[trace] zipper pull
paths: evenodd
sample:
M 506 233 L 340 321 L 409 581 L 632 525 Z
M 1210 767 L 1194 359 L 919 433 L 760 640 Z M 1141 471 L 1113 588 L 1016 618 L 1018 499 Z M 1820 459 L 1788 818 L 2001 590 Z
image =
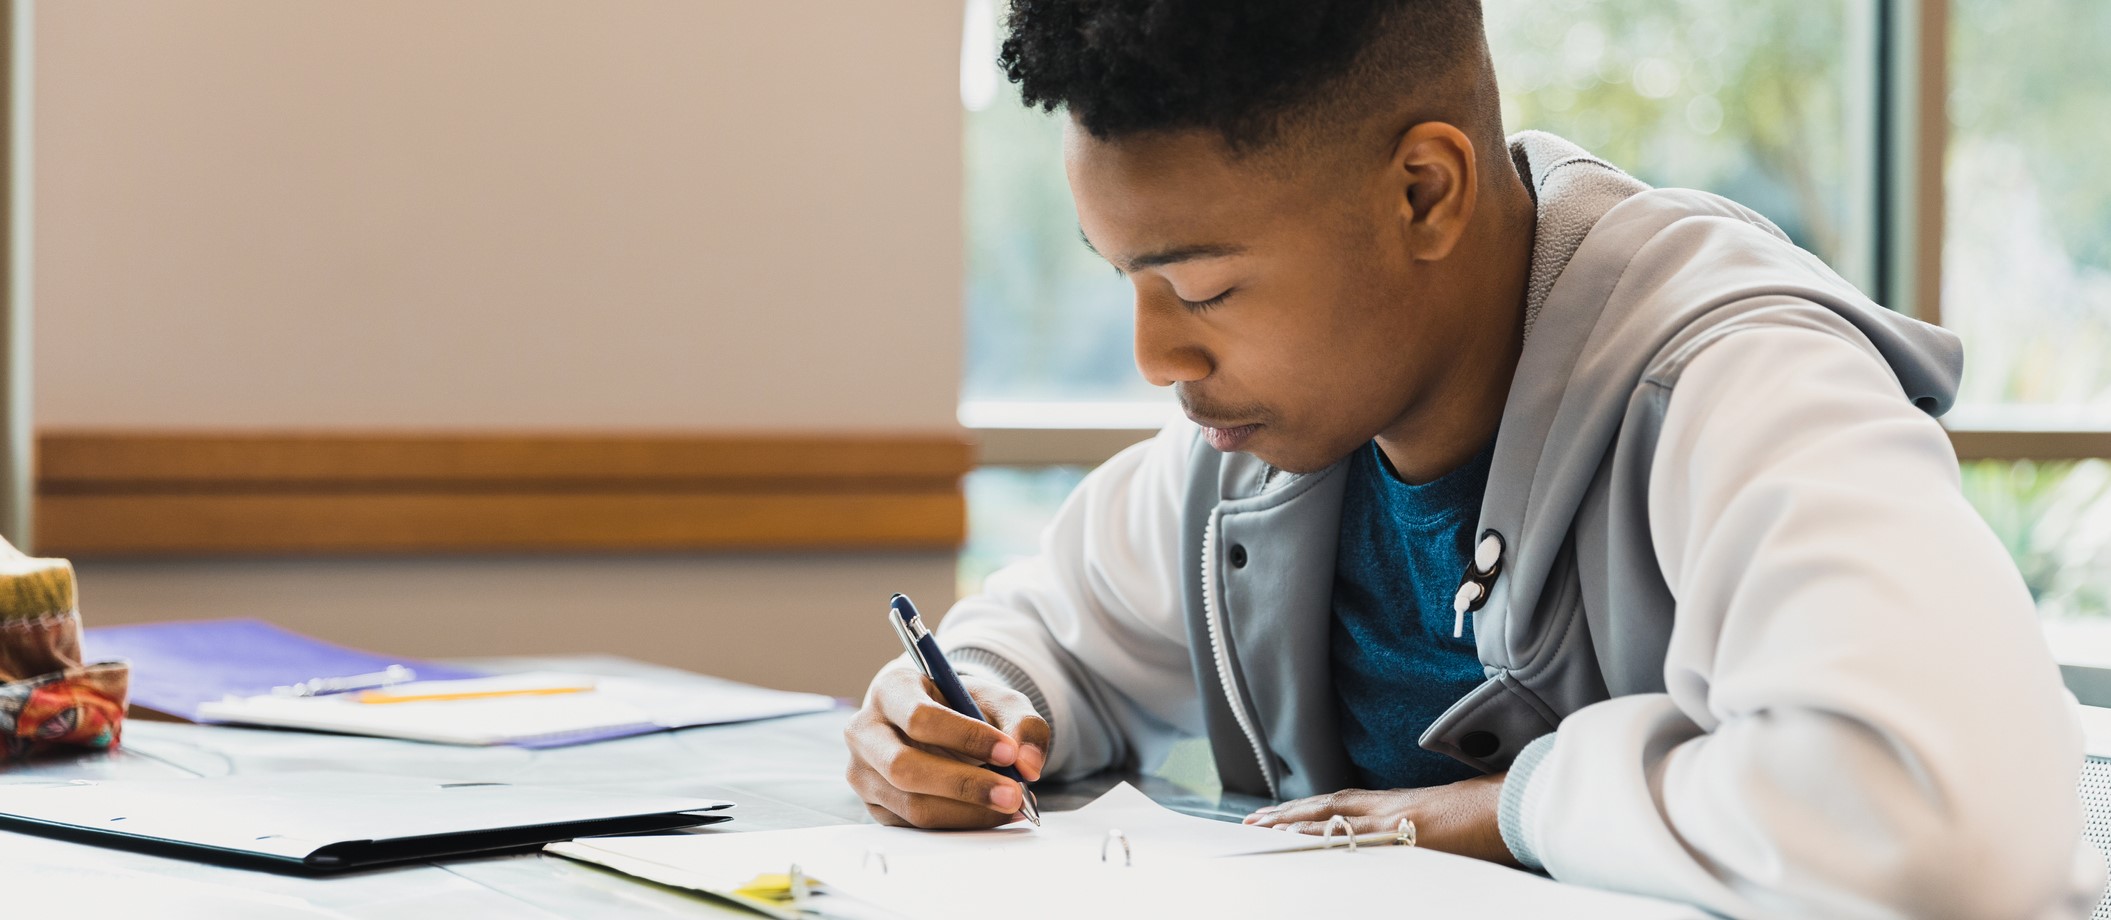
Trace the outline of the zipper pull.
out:
M 1454 599 L 1455 620 L 1453 638 L 1462 638 L 1466 614 L 1477 607 L 1486 598 L 1486 589 L 1476 581 L 1466 581 L 1461 586 Z
M 1500 573 L 1504 541 L 1499 533 L 1491 529 L 1484 531 L 1464 574 L 1462 583 L 1454 599 L 1455 616 L 1453 638 L 1462 638 L 1467 613 L 1477 610 L 1486 603 L 1490 588 Z

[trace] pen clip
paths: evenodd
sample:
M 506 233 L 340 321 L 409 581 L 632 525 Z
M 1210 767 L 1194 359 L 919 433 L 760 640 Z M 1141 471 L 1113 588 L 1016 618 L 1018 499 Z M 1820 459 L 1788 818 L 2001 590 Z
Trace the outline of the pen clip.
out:
M 382 671 L 341 677 L 318 677 L 291 685 L 272 687 L 272 696 L 303 698 L 382 688 L 416 680 L 416 671 L 400 664 L 392 664 Z
M 903 616 L 901 611 L 890 605 L 888 612 L 889 622 L 909 656 L 923 676 L 928 679 L 935 678 L 931 668 L 918 644 L 918 632 L 928 636 L 928 631 L 922 625 L 919 617 L 913 614 L 907 617 Z

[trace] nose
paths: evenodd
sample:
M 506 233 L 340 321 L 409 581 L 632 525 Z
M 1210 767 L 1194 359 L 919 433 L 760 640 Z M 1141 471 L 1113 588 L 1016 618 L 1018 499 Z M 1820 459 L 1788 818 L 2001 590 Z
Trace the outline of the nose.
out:
M 1135 306 L 1135 359 L 1138 369 L 1150 384 L 1162 387 L 1199 380 L 1211 374 L 1214 365 L 1207 352 L 1194 337 L 1194 317 L 1172 297 L 1147 295 L 1139 291 Z

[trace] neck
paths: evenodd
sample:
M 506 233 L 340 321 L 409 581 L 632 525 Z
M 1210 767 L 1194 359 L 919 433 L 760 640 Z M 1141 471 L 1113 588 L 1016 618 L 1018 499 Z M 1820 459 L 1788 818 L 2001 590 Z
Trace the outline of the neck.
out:
M 1488 170 L 1495 179 L 1481 192 L 1492 213 L 1470 248 L 1455 253 L 1466 265 L 1485 266 L 1502 282 L 1471 286 L 1463 306 L 1475 320 L 1469 324 L 1431 398 L 1419 411 L 1411 412 L 1376 436 L 1377 444 L 1400 477 L 1409 483 L 1431 482 L 1472 459 L 1496 434 L 1522 350 L 1524 312 L 1536 223 L 1536 207 L 1506 148 L 1500 151 L 1500 167 Z

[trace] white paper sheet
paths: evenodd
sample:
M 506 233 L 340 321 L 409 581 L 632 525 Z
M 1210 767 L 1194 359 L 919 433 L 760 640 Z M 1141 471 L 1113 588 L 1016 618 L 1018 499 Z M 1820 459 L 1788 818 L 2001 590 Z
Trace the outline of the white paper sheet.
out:
M 736 887 L 765 872 L 784 872 L 791 864 L 830 884 L 886 866 L 887 874 L 926 878 L 948 874 L 964 860 L 1008 865 L 1095 866 L 1109 830 L 1122 830 L 1136 866 L 1316 847 L 1314 838 L 1184 815 L 1162 807 L 1125 782 L 1083 809 L 1045 814 L 1040 828 L 1022 821 L 1002 828 L 976 831 L 927 831 L 871 825 L 846 825 L 796 830 L 745 833 L 707 832 L 686 835 L 583 840 L 550 846 L 551 852 L 608 865 L 606 857 L 662 866 L 693 883 L 681 886 L 714 890 Z M 1121 864 L 1123 847 L 1116 841 L 1107 847 L 1110 862 Z
M 833 700 L 823 695 L 780 691 L 726 681 L 697 678 L 677 682 L 542 672 L 468 680 L 397 685 L 390 692 L 487 690 L 537 686 L 590 685 L 596 689 L 579 693 L 379 704 L 359 703 L 354 694 L 302 698 L 265 696 L 230 699 L 200 706 L 201 717 L 238 723 L 339 732 L 464 745 L 533 743 L 740 721 L 822 711 L 834 706 Z
M 774 832 L 707 832 L 678 836 L 584 840 L 551 845 L 548 850 L 668 884 L 708 891 L 731 890 L 764 873 L 780 873 L 797 863 L 804 873 L 843 895 L 903 916 L 923 918 L 1077 917 L 1110 910 L 1137 916 L 1280 917 L 1318 910 L 1348 916 L 1376 910 L 1392 915 L 1473 911 L 1476 916 L 1614 917 L 1647 920 L 1704 917 L 1690 907 L 1571 886 L 1465 857 L 1400 846 L 1321 849 L 1312 837 L 1182 815 L 1158 805 L 1125 783 L 1081 810 L 1044 814 L 1044 827 L 1018 824 L 991 831 L 928 831 L 857 825 Z M 1132 857 L 1125 865 L 1119 841 L 1105 847 L 1110 830 L 1121 830 Z

